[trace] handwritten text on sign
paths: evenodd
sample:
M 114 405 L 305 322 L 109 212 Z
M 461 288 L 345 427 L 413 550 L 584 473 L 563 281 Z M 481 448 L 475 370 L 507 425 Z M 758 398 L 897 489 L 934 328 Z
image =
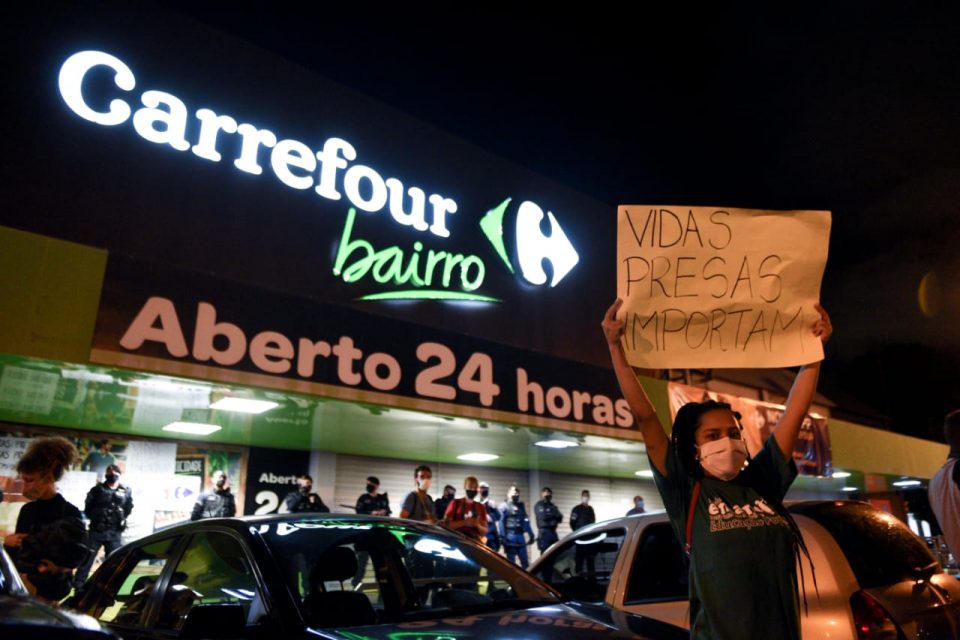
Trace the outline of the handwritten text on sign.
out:
M 623 205 L 619 206 L 617 292 L 625 302 L 620 312 L 625 322 L 624 343 L 627 359 L 633 366 L 652 369 L 673 368 L 778 367 L 802 364 L 823 359 L 822 343 L 809 331 L 818 316 L 813 306 L 819 299 L 820 284 L 827 257 L 830 222 L 830 211 L 772 211 L 653 205 Z

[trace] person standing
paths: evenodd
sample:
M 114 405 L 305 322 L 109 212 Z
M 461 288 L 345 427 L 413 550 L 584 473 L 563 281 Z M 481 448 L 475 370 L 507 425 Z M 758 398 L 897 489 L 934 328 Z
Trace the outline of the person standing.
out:
M 947 459 L 929 482 L 928 490 L 929 502 L 943 534 L 948 548 L 955 558 L 960 562 L 960 464 L 956 464 L 960 458 L 960 410 L 956 410 L 946 415 L 944 423 L 944 433 L 945 439 L 950 448 Z
M 636 495 L 634 498 L 634 506 L 629 510 L 626 513 L 627 516 L 636 515 L 640 514 L 645 513 L 644 500 L 642 496 Z
M 190 519 L 194 521 L 207 518 L 222 517 L 233 517 L 236 513 L 236 506 L 234 497 L 230 490 L 229 478 L 223 470 L 215 470 L 210 477 L 213 487 L 201 493 L 193 508 Z
M 488 516 L 487 523 L 486 544 L 493 552 L 498 552 L 500 548 L 499 528 L 500 512 L 495 501 L 489 495 L 490 488 L 488 483 L 480 481 L 479 488 L 480 503 L 484 505 Z
M 17 463 L 16 470 L 23 485 L 22 494 L 31 501 L 20 508 L 14 533 L 4 536 L 4 545 L 31 593 L 46 601 L 56 602 L 66 597 L 73 581 L 73 570 L 84 562 L 89 554 L 86 544 L 87 531 L 78 508 L 64 499 L 56 488 L 56 483 L 79 457 L 75 446 L 62 436 L 38 438 L 32 441 Z
M 447 507 L 455 498 L 455 487 L 449 484 L 444 487 L 442 496 L 435 501 L 435 511 L 438 521 L 443 521 Z
M 524 504 L 520 499 L 519 488 L 514 485 L 509 488 L 507 496 L 507 501 L 500 505 L 500 536 L 507 558 L 511 562 L 516 563 L 518 558 L 521 568 L 527 569 L 529 562 L 526 547 L 534 543 L 534 536 Z
M 479 542 L 484 542 L 487 529 L 487 516 L 486 507 L 475 499 L 479 492 L 479 484 L 477 478 L 473 476 L 467 476 L 464 481 L 465 498 L 454 498 L 447 507 L 443 522 L 450 529 Z
M 366 492 L 358 497 L 354 511 L 359 515 L 390 516 L 391 512 L 387 493 L 378 493 L 380 482 L 376 476 L 367 476 L 366 481 Z M 357 551 L 357 570 L 352 583 L 355 588 L 363 581 L 370 553 L 366 550 L 362 549 Z
M 437 523 L 435 507 L 432 497 L 428 493 L 432 480 L 432 471 L 428 465 L 420 465 L 415 469 L 414 478 L 417 487 L 405 497 L 401 507 L 400 517 L 431 523 Z
M 121 473 L 119 466 L 111 463 L 106 469 L 103 482 L 97 484 L 90 489 L 86 497 L 84 511 L 90 523 L 89 541 L 90 555 L 77 571 L 75 578 L 75 586 L 79 588 L 87 578 L 96 556 L 102 545 L 105 557 L 121 546 L 121 534 L 125 530 L 127 520 L 133 508 L 132 494 L 129 488 L 120 483 Z
M 558 541 L 557 528 L 563 519 L 561 512 L 552 501 L 553 495 L 551 487 L 543 487 L 541 494 L 541 500 L 535 504 L 534 513 L 538 529 L 537 542 L 538 549 L 541 554 L 554 543 Z
M 105 473 L 108 466 L 116 464 L 116 458 L 110 451 L 112 446 L 108 439 L 102 439 L 97 442 L 97 449 L 91 450 L 81 464 L 81 471 L 94 471 L 97 475 L 98 479 L 102 478 Z
M 581 503 L 575 506 L 571 512 L 570 521 L 571 530 L 575 531 L 582 527 L 596 522 L 596 517 L 593 507 L 589 505 L 590 499 L 590 491 L 585 489 L 581 493 Z
M 312 492 L 312 477 L 307 474 L 301 474 L 297 479 L 298 489 L 287 494 L 284 499 L 283 505 L 280 511 L 282 513 L 330 513 L 330 509 L 325 505 L 320 497 L 317 493 Z

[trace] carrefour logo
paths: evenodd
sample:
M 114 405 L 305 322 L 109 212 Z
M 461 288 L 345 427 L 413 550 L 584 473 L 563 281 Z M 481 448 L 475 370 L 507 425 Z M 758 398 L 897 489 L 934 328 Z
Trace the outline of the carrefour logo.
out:
M 330 201 L 344 201 L 345 219 L 331 273 L 349 283 L 373 282 L 384 291 L 359 297 L 365 300 L 388 299 L 445 299 L 498 301 L 484 291 L 488 265 L 482 256 L 456 253 L 430 246 L 431 238 L 450 238 L 449 217 L 467 215 L 453 198 L 437 193 L 429 193 L 394 176 L 387 177 L 359 160 L 358 149 L 347 140 L 331 136 L 316 148 L 298 140 L 280 137 L 273 130 L 240 121 L 227 114 L 207 108 L 192 109 L 173 93 L 151 89 L 141 92 L 138 106 L 127 99 L 138 83 L 132 69 L 119 58 L 101 51 L 82 51 L 69 56 L 61 66 L 58 86 L 63 101 L 75 115 L 101 126 L 119 126 L 132 122 L 133 130 L 144 140 L 215 163 L 223 161 L 224 140 L 230 138 L 236 151 L 232 163 L 237 170 L 259 177 L 267 164 L 276 180 L 292 189 L 306 191 Z M 507 270 L 533 285 L 555 287 L 577 265 L 578 255 L 553 213 L 530 201 L 522 201 L 508 221 L 507 211 L 513 199 L 508 197 L 479 218 L 476 230 L 488 239 L 493 253 Z M 424 238 L 406 246 L 376 247 L 358 232 L 357 218 L 372 216 L 386 219 L 424 234 Z M 117 91 L 108 101 L 90 100 L 83 90 L 90 75 L 103 73 Z M 514 252 L 507 251 L 505 237 L 513 237 Z M 549 232 L 541 231 L 544 219 L 549 223 Z M 543 264 L 549 264 L 552 275 L 548 278 Z M 506 223 L 511 222 L 510 234 L 505 233 Z

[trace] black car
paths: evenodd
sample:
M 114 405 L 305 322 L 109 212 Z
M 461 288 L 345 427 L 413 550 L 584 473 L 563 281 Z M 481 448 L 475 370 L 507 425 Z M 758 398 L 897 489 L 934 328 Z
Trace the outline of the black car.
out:
M 280 516 L 210 519 L 173 526 L 124 547 L 110 555 L 70 604 L 108 625 L 127 640 L 186 638 L 392 638 L 546 638 L 643 637 L 657 639 L 687 638 L 686 632 L 669 624 L 601 607 L 562 602 L 554 590 L 483 546 L 440 527 L 405 520 L 376 517 L 290 514 Z
M 116 636 L 93 618 L 61 609 L 42 602 L 32 597 L 24 586 L 9 556 L 0 545 L 0 638 L 15 640 L 117 640 Z

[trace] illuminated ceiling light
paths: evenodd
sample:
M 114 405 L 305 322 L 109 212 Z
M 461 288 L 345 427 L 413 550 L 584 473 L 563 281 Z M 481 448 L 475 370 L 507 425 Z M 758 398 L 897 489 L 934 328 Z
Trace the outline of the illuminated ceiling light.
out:
M 183 422 L 177 421 L 162 427 L 162 430 L 170 432 L 183 433 L 195 435 L 208 435 L 217 431 L 221 430 L 221 426 L 213 424 L 203 423 Z
M 555 449 L 562 449 L 579 446 L 579 444 L 573 441 L 552 439 L 540 441 L 533 443 L 537 446 Z
M 651 470 L 647 469 L 648 470 L 640 470 L 635 472 L 635 475 L 640 477 L 647 478 L 653 478 L 655 473 Z
M 919 480 L 911 479 L 903 479 L 896 482 L 892 482 L 893 486 L 900 487 L 920 486 L 923 483 Z
M 841 490 L 845 492 L 849 492 L 858 491 L 858 487 L 846 486 L 841 489 Z
M 486 453 L 468 453 L 457 456 L 457 459 L 472 462 L 487 462 L 498 459 L 498 455 Z
M 844 471 L 843 471 L 838 470 L 833 472 L 831 477 L 839 479 L 843 478 L 847 478 L 851 476 L 851 473 Z
M 278 403 L 270 401 L 233 397 L 225 397 L 210 405 L 210 409 L 215 409 L 221 411 L 254 414 L 260 414 L 279 406 Z
M 115 379 L 111 375 L 83 370 L 61 369 L 61 376 L 65 379 L 72 379 L 77 380 L 110 384 L 114 383 Z

